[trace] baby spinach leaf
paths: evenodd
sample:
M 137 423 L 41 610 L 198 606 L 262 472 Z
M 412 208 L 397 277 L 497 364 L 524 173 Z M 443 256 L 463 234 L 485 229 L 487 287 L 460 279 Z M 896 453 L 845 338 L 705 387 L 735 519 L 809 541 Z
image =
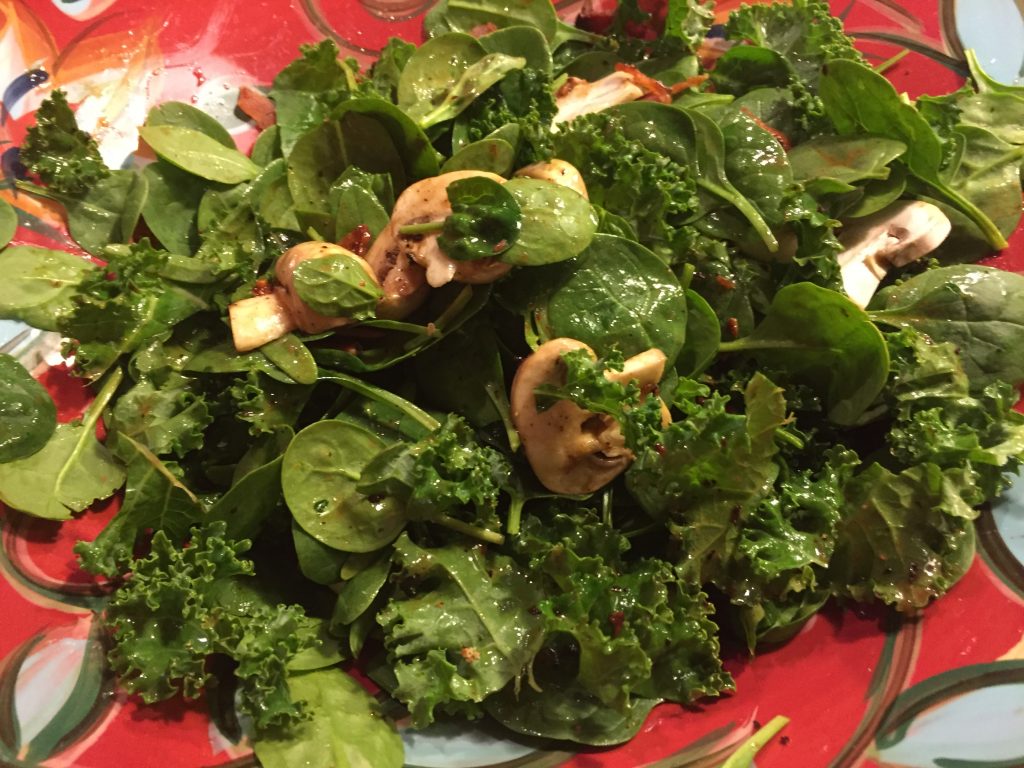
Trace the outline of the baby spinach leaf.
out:
M 43 448 L 56 428 L 56 408 L 48 393 L 17 360 L 6 354 L 0 354 L 0 464 L 28 457 Z
M 543 34 L 549 45 L 555 41 L 558 30 L 558 18 L 553 6 L 545 0 L 527 0 L 513 4 L 504 3 L 499 0 L 442 0 L 424 17 L 424 28 L 429 36 L 435 38 L 447 32 L 471 32 L 476 28 L 490 24 L 499 29 L 521 25 L 535 28 Z
M 461 170 L 478 170 L 490 172 L 504 177 L 511 173 L 515 161 L 516 149 L 511 143 L 499 138 L 486 138 L 465 145 L 449 158 L 440 169 L 442 173 Z
M 96 437 L 95 428 L 102 412 L 115 392 L 122 377 L 119 370 L 109 377 L 81 421 L 58 425 L 43 447 L 31 455 L 0 465 L 0 501 L 15 509 L 33 516 L 54 520 L 70 519 L 73 512 L 81 512 L 98 499 L 107 498 L 123 485 L 125 475 L 120 465 Z
M 291 428 L 285 428 L 265 437 L 261 446 L 267 446 L 265 455 L 258 460 L 269 459 L 264 463 L 259 463 L 246 469 L 233 483 L 231 487 L 209 508 L 205 522 L 224 521 L 226 534 L 232 539 L 251 539 L 260 533 L 270 516 L 281 503 L 281 469 L 284 452 L 293 436 Z
M 1024 275 L 976 265 L 961 265 L 929 270 L 887 289 L 881 296 L 884 308 L 868 313 L 873 321 L 896 327 L 911 327 L 926 334 L 936 342 L 949 342 L 954 345 L 974 390 L 999 380 L 1018 385 L 1024 381 Z
M 315 583 L 326 585 L 336 584 L 339 580 L 339 573 L 350 554 L 329 547 L 311 536 L 293 519 L 291 525 L 292 536 L 299 567 L 304 577 Z
M 304 708 L 311 716 L 286 731 L 266 733 L 254 739 L 253 747 L 261 765 L 267 768 L 289 768 L 300 765 L 310 768 L 360 768 L 371 765 L 377 768 L 401 768 L 404 763 L 403 741 L 392 724 L 384 717 L 380 703 L 363 688 L 360 683 L 341 669 L 333 667 L 288 676 L 287 686 L 292 699 L 305 702 Z
M 820 95 L 830 118 L 840 134 L 849 135 L 859 130 L 904 142 L 908 148 L 903 158 L 910 172 L 933 189 L 972 220 L 992 248 L 1001 249 L 1006 247 L 1006 239 L 989 216 L 959 190 L 947 183 L 942 174 L 944 153 L 939 137 L 921 114 L 911 105 L 904 102 L 888 80 L 858 62 L 847 60 L 836 60 L 829 63 L 820 81 Z
M 110 577 L 116 576 L 133 558 L 136 544 L 150 531 L 162 531 L 173 541 L 184 541 L 187 537 L 189 529 L 203 518 L 203 510 L 196 496 L 145 446 L 122 433 L 118 438 L 119 449 L 127 465 L 126 489 L 123 503 L 115 516 L 92 542 L 81 542 L 74 548 L 85 570 Z
M 295 519 L 304 530 L 320 542 L 337 549 L 349 552 L 368 552 L 376 550 L 392 541 L 407 523 L 399 505 L 387 498 L 373 501 L 355 490 L 362 470 L 373 457 L 387 446 L 384 441 L 363 427 L 347 420 L 325 420 L 310 425 L 297 434 L 287 449 L 282 466 L 282 487 L 285 500 Z
M 519 266 L 533 266 L 549 264 L 570 259 L 580 254 L 590 245 L 597 230 L 597 215 L 586 199 L 576 191 L 548 181 L 525 178 L 514 178 L 503 186 L 515 199 L 521 212 L 521 225 L 517 238 L 510 248 L 501 255 L 501 260 Z
M 342 585 L 331 620 L 332 632 L 337 634 L 340 629 L 352 623 L 361 615 L 370 608 L 386 582 L 391 570 L 391 551 L 385 550 L 384 554 L 374 558 L 372 562 L 349 579 Z
M 362 259 L 339 249 L 337 253 L 300 262 L 294 269 L 293 276 L 296 293 L 302 301 L 316 312 L 332 317 L 348 317 L 358 320 L 373 317 L 376 304 L 384 293 L 360 264 Z
M 470 177 L 452 182 L 446 191 L 453 212 L 445 219 L 438 241 L 439 246 L 450 258 L 461 260 L 488 258 L 505 254 L 516 241 L 520 233 L 522 217 L 521 209 L 515 197 L 501 184 L 485 177 Z
M 0 199 L 0 249 L 4 248 L 15 235 L 18 225 L 18 218 L 16 210 L 5 200 Z
M 886 180 L 890 175 L 889 164 L 906 151 L 906 144 L 901 141 L 882 137 L 848 136 L 821 136 L 802 143 L 790 150 L 788 157 L 795 180 L 803 182 L 811 193 L 828 183 L 850 185 L 869 179 Z
M 550 77 L 553 71 L 552 57 L 548 43 L 542 32 L 535 27 L 523 25 L 515 25 L 499 29 L 477 38 L 479 43 L 487 53 L 502 53 L 512 56 L 519 56 L 525 58 L 527 68 L 541 71 Z
M 354 166 L 348 166 L 329 190 L 329 204 L 336 211 L 335 230 L 337 236 L 341 237 L 360 226 L 365 226 L 375 238 L 387 225 L 390 219 L 389 212 L 394 204 L 394 194 L 391 177 L 386 174 L 374 174 L 368 173 Z
M 226 147 L 236 149 L 234 141 L 226 128 L 213 117 L 205 112 L 187 103 L 174 101 L 168 101 L 151 108 L 144 123 L 148 126 L 177 126 L 194 130 L 204 134 Z
M 523 68 L 527 62 L 523 58 L 502 53 L 488 53 L 476 39 L 467 34 L 450 33 L 429 40 L 414 52 L 402 72 L 397 91 L 398 105 L 423 128 L 454 118 L 464 110 L 474 99 L 513 70 Z
M 85 276 L 99 269 L 90 260 L 66 252 L 25 245 L 8 247 L 0 255 L 0 265 L 5 281 L 5 290 L 0 293 L 0 318 L 18 320 L 40 329 L 50 331 L 58 330 L 60 320 L 74 309 L 73 297 Z
M 296 383 L 303 385 L 311 385 L 317 381 L 317 365 L 311 353 L 305 344 L 294 334 L 288 333 L 261 346 L 258 350 L 283 373 Z
M 147 182 L 148 192 L 142 211 L 142 216 L 146 224 L 163 246 L 173 253 L 188 255 L 194 253 L 198 246 L 197 213 L 206 188 L 198 178 L 167 163 L 159 160 L 145 167 L 142 172 Z
M 720 323 L 714 311 L 705 299 L 692 289 L 686 289 L 685 293 L 687 312 L 685 340 L 675 364 L 676 369 L 681 376 L 694 377 L 701 373 L 713 360 L 718 352 L 721 335 Z
M 627 358 L 655 346 L 665 353 L 671 366 L 684 342 L 686 322 L 686 303 L 683 290 L 674 274 L 651 252 L 637 243 L 614 236 L 597 234 L 569 273 L 539 307 L 539 320 L 548 338 L 569 337 L 588 343 L 601 356 L 615 347 Z
M 773 370 L 784 371 L 795 380 L 816 388 L 825 399 L 830 419 L 839 424 L 855 424 L 883 389 L 887 380 L 889 368 L 888 348 L 883 337 L 865 312 L 842 294 L 808 283 L 797 283 L 782 288 L 775 296 L 765 318 L 749 336 L 719 344 L 722 352 L 745 352 Z
M 140 135 L 159 157 L 177 167 L 192 174 L 211 181 L 233 184 L 251 179 L 259 173 L 260 167 L 232 146 L 225 146 L 215 139 L 197 130 L 179 125 L 147 125 L 140 128 Z

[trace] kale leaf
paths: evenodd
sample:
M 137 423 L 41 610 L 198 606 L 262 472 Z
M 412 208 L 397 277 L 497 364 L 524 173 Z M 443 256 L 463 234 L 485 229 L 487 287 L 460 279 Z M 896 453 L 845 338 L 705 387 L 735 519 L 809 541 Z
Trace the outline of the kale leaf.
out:
M 222 523 L 214 523 L 205 531 L 196 531 L 189 546 L 180 549 L 161 531 L 154 536 L 150 554 L 131 563 L 131 579 L 115 593 L 102 618 L 112 633 L 113 645 L 108 657 L 124 688 L 150 702 L 161 701 L 180 693 L 195 698 L 211 679 L 206 667 L 209 656 L 223 654 L 236 661 L 235 675 L 239 686 L 239 708 L 242 714 L 251 717 L 258 733 L 296 723 L 303 717 L 303 706 L 289 697 L 286 671 L 289 659 L 318 642 L 301 609 L 296 606 L 272 606 L 251 601 L 241 611 L 232 599 L 234 581 L 253 575 L 252 563 L 240 557 L 249 547 L 248 541 L 227 542 Z
M 29 170 L 37 174 L 55 192 L 67 194 L 83 194 L 97 182 L 109 176 L 110 171 L 102 160 L 95 140 L 86 132 L 78 128 L 74 115 L 63 91 L 57 89 L 41 104 L 35 115 L 36 124 L 28 129 L 18 157 Z

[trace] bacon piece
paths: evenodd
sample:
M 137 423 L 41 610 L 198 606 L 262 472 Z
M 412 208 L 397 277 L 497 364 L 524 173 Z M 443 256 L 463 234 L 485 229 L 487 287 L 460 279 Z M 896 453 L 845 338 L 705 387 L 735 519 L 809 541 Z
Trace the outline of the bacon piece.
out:
M 276 111 L 273 103 L 268 96 L 252 86 L 244 85 L 239 88 L 239 94 L 237 104 L 239 110 L 252 119 L 260 130 L 265 130 L 276 123 Z

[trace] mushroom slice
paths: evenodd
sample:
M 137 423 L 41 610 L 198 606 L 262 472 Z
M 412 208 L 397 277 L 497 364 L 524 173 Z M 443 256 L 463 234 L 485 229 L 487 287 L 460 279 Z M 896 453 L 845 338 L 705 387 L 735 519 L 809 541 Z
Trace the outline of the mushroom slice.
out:
M 374 272 L 364 260 L 340 246 L 320 241 L 311 241 L 294 246 L 282 255 L 275 266 L 275 276 L 279 285 L 272 292 L 233 302 L 228 308 L 233 341 L 237 351 L 244 352 L 257 348 L 296 329 L 312 334 L 349 324 L 352 320 L 346 317 L 329 317 L 314 311 L 301 300 L 295 291 L 293 275 L 296 265 L 308 259 L 325 257 L 342 252 L 354 258 L 366 272 L 369 280 L 378 282 Z
M 576 191 L 585 199 L 589 199 L 587 189 L 582 176 L 577 168 L 566 161 L 559 159 L 553 159 L 547 162 L 539 162 L 523 167 L 515 172 L 514 177 L 525 177 L 548 181 L 552 182 Z
M 593 350 L 581 341 L 561 337 L 544 343 L 520 365 L 513 381 L 510 400 L 512 421 L 520 436 L 527 459 L 541 483 L 554 493 L 581 494 L 594 492 L 611 481 L 628 467 L 634 457 L 627 447 L 617 422 L 609 416 L 588 411 L 567 400 L 560 400 L 541 412 L 537 407 L 535 391 L 540 385 L 564 383 L 565 367 L 562 355 L 567 352 L 583 348 L 594 359 Z M 643 386 L 655 386 L 663 375 L 666 358 L 660 350 L 652 349 L 626 361 L 622 372 L 609 372 L 609 378 L 622 382 L 636 379 Z M 669 415 L 663 405 L 663 420 Z
M 895 203 L 876 213 L 844 225 L 838 236 L 844 249 L 837 257 L 840 267 L 844 288 L 849 297 L 862 308 L 868 305 L 881 282 L 892 267 L 901 267 L 931 252 L 943 242 L 951 231 L 951 223 L 944 213 L 935 205 L 924 201 L 904 201 Z
M 604 110 L 617 105 L 637 100 L 644 96 L 644 91 L 635 83 L 631 73 L 618 71 L 592 82 L 571 76 L 556 95 L 557 112 L 551 124 L 555 125 L 570 121 L 580 116 Z
M 367 262 L 375 274 L 385 294 L 377 306 L 377 316 L 384 319 L 402 319 L 417 309 L 425 300 L 429 293 L 425 270 L 400 249 L 396 240 L 379 236 L 374 242 L 366 256 Z
M 453 212 L 446 191 L 449 184 L 460 179 L 482 176 L 504 184 L 505 178 L 483 171 L 465 170 L 446 173 L 417 182 L 404 190 L 396 201 L 388 227 L 377 238 L 367 255 L 367 261 L 374 266 L 390 261 L 395 265 L 403 255 L 425 269 L 426 282 L 432 287 L 440 287 L 452 281 L 474 284 L 490 283 L 504 276 L 512 266 L 493 258 L 460 261 L 449 258 L 438 245 L 437 234 L 402 235 L 399 230 L 408 225 L 444 220 Z

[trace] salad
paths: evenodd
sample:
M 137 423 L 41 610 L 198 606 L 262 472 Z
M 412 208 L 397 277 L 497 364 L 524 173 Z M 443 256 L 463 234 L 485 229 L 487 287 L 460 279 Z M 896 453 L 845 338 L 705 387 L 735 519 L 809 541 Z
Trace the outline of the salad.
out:
M 21 148 L 19 190 L 63 205 L 69 233 L 91 258 L 11 242 L 17 216 L 0 201 L 0 316 L 64 335 L 72 369 L 96 394 L 81 420 L 58 425 L 52 399 L 12 358 L 0 355 L 0 502 L 24 514 L 63 521 L 120 492 L 120 509 L 98 537 L 75 548 L 83 568 L 112 586 L 103 621 L 120 686 L 150 702 L 212 689 L 230 697 L 262 765 L 403 765 L 402 743 L 391 721 L 406 716 L 417 729 L 441 720 L 489 718 L 518 734 L 599 746 L 628 741 L 659 702 L 691 703 L 734 690 L 720 655 L 723 638 L 754 651 L 787 640 L 829 601 L 875 601 L 912 614 L 951 589 L 973 560 L 976 508 L 1000 494 L 1024 455 L 1024 418 L 1013 410 L 1024 375 L 1024 277 L 973 263 L 1003 246 L 1020 221 L 1023 148 L 1015 123 L 1023 92 L 994 82 L 976 65 L 962 90 L 909 102 L 863 59 L 823 1 L 741 7 L 718 29 L 710 6 L 676 0 L 654 14 L 629 1 L 579 27 L 560 22 L 548 0 L 444 0 L 427 15 L 424 45 L 392 40 L 365 73 L 327 41 L 304 47 L 266 91 L 244 90 L 238 104 L 261 131 L 248 155 L 213 118 L 182 102 L 154 107 L 139 134 L 156 159 L 139 169 L 107 169 L 60 90 L 45 100 Z M 348 672 L 355 664 L 383 693 L 374 698 Z

